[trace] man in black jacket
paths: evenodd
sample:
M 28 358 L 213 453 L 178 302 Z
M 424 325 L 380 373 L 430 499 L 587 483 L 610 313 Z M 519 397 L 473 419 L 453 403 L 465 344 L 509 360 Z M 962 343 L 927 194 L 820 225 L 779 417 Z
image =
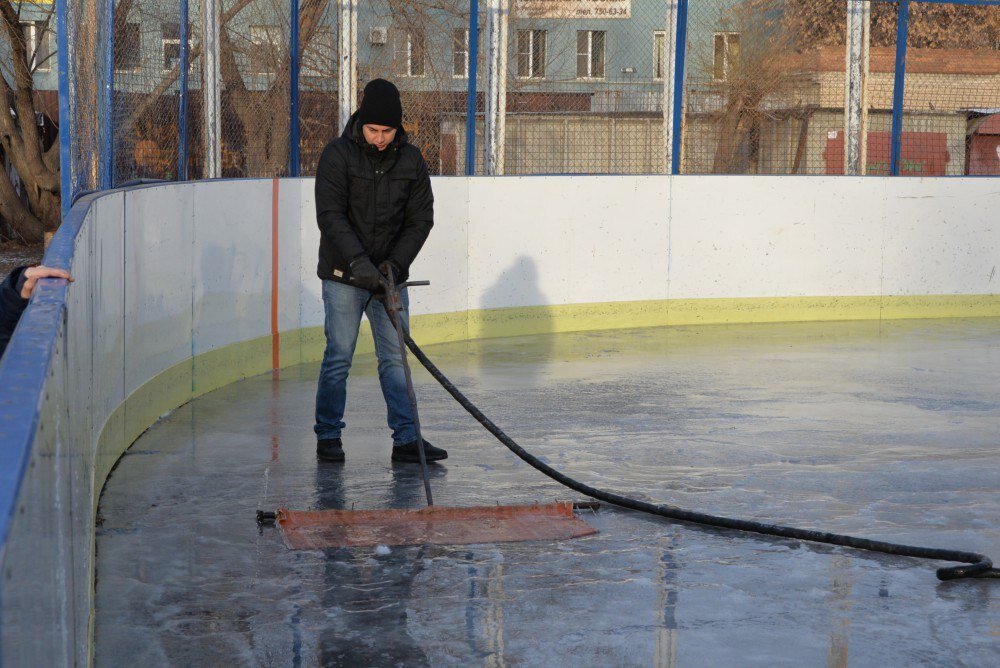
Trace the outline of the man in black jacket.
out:
M 321 231 L 318 272 L 323 283 L 326 347 L 318 384 L 315 428 L 318 458 L 330 461 L 345 461 L 341 438 L 346 397 L 346 383 L 357 341 L 362 314 L 368 315 L 374 339 L 379 375 L 393 441 L 392 461 L 419 462 L 413 412 L 409 402 L 396 332 L 381 303 L 372 298 L 384 290 L 385 277 L 392 270 L 398 283 L 406 280 L 411 265 L 433 227 L 433 198 L 427 166 L 418 148 L 408 143 L 402 124 L 402 108 L 398 90 L 392 83 L 378 78 L 366 86 L 360 107 L 350 118 L 341 136 L 326 146 L 318 164 L 315 191 L 318 224 Z M 448 452 L 423 441 L 428 462 L 445 459 Z M 405 288 L 401 294 L 404 306 L 402 320 L 408 327 L 408 298 Z
M 3 355 L 23 312 L 28 304 L 37 282 L 41 278 L 60 278 L 72 281 L 72 277 L 66 271 L 42 266 L 34 267 L 18 267 L 10 273 L 0 286 L 0 358 Z

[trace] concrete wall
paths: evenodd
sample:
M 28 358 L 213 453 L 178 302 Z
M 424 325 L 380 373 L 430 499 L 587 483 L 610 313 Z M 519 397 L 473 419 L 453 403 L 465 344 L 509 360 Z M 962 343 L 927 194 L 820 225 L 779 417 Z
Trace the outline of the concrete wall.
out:
M 157 186 L 90 196 L 77 203 L 47 253 L 46 264 L 70 268 L 77 280 L 70 288 L 52 279 L 41 284 L 0 366 L 0 439 L 5 465 L 0 475 L 0 559 L 0 657 L 4 665 L 85 665 L 90 655 L 95 512 L 101 488 L 117 457 L 158 417 L 204 392 L 270 369 L 318 359 L 322 349 L 320 284 L 315 275 L 318 239 L 310 179 L 203 182 Z M 518 334 L 652 325 L 858 318 L 1000 316 L 1000 230 L 995 221 L 1000 192 L 995 179 L 905 179 L 738 177 L 570 176 L 434 179 L 437 224 L 411 275 L 433 284 L 412 291 L 414 337 L 422 343 Z

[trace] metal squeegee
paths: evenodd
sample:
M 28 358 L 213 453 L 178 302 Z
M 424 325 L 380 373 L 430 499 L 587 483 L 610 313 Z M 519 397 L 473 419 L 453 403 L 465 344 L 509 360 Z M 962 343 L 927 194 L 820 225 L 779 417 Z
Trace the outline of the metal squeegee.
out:
M 342 547 L 359 547 L 415 545 L 445 545 L 570 539 L 598 533 L 596 529 L 574 515 L 574 504 L 568 501 L 542 504 L 471 507 L 451 507 L 433 506 L 417 509 L 352 510 L 293 511 L 280 508 L 275 514 L 275 521 L 281 530 L 286 544 L 290 549 L 318 549 Z

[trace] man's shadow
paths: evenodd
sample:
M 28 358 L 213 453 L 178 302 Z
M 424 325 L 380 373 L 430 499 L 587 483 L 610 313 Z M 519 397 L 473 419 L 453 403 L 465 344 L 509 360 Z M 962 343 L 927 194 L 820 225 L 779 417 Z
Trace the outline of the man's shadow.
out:
M 551 358 L 554 343 L 552 335 L 554 328 L 555 309 L 549 305 L 549 299 L 541 290 L 536 260 L 527 255 L 521 255 L 483 292 L 479 301 L 480 308 L 477 325 L 472 331 L 475 340 L 470 343 L 481 370 L 494 372 L 506 368 L 516 375 L 520 383 L 534 384 L 534 378 L 543 372 L 544 366 Z M 509 340 L 502 345 L 491 344 L 491 339 L 529 337 L 519 341 Z

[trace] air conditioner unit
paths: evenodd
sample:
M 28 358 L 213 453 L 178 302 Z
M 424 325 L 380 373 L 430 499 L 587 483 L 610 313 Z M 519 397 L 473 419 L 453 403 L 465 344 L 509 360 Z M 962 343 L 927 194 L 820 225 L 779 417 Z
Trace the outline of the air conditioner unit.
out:
M 388 39 L 388 28 L 381 26 L 374 26 L 370 28 L 370 35 L 369 40 L 371 45 L 383 45 L 387 43 Z

